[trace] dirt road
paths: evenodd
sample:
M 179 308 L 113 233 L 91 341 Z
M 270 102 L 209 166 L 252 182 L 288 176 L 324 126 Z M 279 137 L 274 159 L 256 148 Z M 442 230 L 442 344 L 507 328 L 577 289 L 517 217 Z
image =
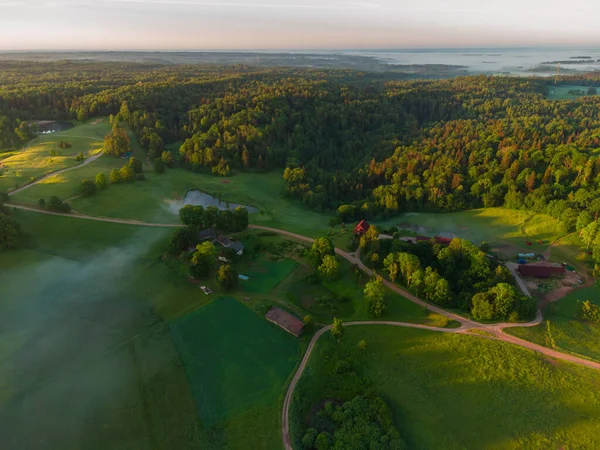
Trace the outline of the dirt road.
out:
M 78 165 L 59 170 L 48 174 L 34 181 L 19 188 L 9 192 L 8 195 L 11 196 L 31 187 L 53 176 L 61 174 L 71 170 L 77 169 L 86 165 L 87 165 L 101 157 L 103 153 L 103 149 L 98 153 L 88 158 Z M 71 137 L 85 138 L 90 140 L 103 141 L 103 139 L 97 138 L 88 137 L 80 136 L 73 136 L 65 135 Z M 55 135 L 58 136 L 63 136 L 61 135 Z

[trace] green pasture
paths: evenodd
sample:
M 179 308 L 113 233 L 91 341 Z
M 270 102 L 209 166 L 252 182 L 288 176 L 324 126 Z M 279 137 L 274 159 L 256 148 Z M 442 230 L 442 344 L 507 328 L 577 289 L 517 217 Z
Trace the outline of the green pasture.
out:
M 594 449 L 600 447 L 600 372 L 546 359 L 540 355 L 508 344 L 475 337 L 385 326 L 347 327 L 340 343 L 327 334 L 318 342 L 297 388 L 292 405 L 292 432 L 296 442 L 302 437 L 305 424 L 309 422 L 316 407 L 327 399 L 346 401 L 368 388 L 374 388 L 391 407 L 394 422 L 409 448 L 430 449 L 547 449 L 569 448 Z M 336 374 L 336 361 L 342 359 L 351 362 L 351 372 Z M 363 352 L 358 349 L 359 340 L 365 340 L 368 346 Z
M 559 221 L 546 215 L 533 214 L 526 211 L 501 208 L 486 208 L 453 213 L 406 213 L 396 217 L 376 224 L 383 227 L 397 225 L 402 228 L 415 227 L 423 227 L 415 230 L 420 234 L 431 236 L 440 235 L 447 237 L 452 237 L 456 236 L 470 240 L 477 245 L 484 241 L 488 242 L 499 251 L 511 255 L 516 251 L 524 251 L 542 253 L 547 249 L 548 245 L 565 234 Z M 534 242 L 532 246 L 527 246 L 526 241 Z M 538 244 L 539 240 L 543 240 L 543 244 Z
M 556 85 L 552 85 L 548 87 L 548 93 L 547 98 L 550 100 L 571 100 L 586 96 L 587 96 L 587 91 L 589 88 L 589 86 L 574 86 Z M 582 95 L 570 95 L 569 92 L 574 90 L 579 90 L 585 93 Z
M 108 131 L 110 126 L 107 120 L 94 125 L 94 120 L 72 128 L 66 131 L 48 135 L 42 135 L 30 142 L 26 148 L 18 152 L 13 152 L 11 156 L 2 160 L 0 167 L 0 190 L 8 191 L 55 171 L 79 165 L 81 162 L 75 160 L 76 155 L 81 152 L 86 158 L 95 154 L 101 150 L 103 137 Z M 72 144 L 72 148 L 60 149 L 57 144 L 62 140 Z M 56 151 L 58 156 L 51 156 L 50 151 Z
M 593 324 L 581 321 L 577 316 L 579 307 L 578 302 L 588 300 L 600 306 L 600 287 L 596 285 L 590 287 L 579 289 L 560 300 L 547 306 L 543 312 L 545 319 L 543 323 L 535 327 L 524 328 L 508 328 L 507 332 L 523 339 L 547 346 L 551 346 L 548 340 L 547 322 L 550 322 L 550 332 L 556 347 L 560 351 L 574 354 L 600 361 L 600 324 Z
M 171 331 L 184 363 L 193 389 L 201 419 L 205 425 L 211 427 L 259 405 L 272 407 L 272 422 L 273 438 L 270 445 L 277 446 L 279 420 L 278 407 L 285 382 L 294 369 L 299 353 L 299 341 L 295 338 L 251 311 L 235 300 L 228 298 L 219 298 L 209 305 L 170 324 Z M 257 442 L 253 445 L 269 448 L 266 442 Z
M 293 272 L 299 263 L 287 258 L 280 260 L 270 260 L 263 256 L 257 260 L 240 268 L 240 273 L 251 278 L 247 281 L 240 280 L 240 285 L 242 289 L 250 293 L 258 293 L 265 294 L 269 292 L 274 288 L 292 272 Z

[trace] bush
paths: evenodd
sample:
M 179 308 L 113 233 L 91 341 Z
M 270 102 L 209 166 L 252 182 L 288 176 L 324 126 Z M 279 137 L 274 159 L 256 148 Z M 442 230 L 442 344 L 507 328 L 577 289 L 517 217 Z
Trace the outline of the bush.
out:
M 97 186 L 96 185 L 93 181 L 86 179 L 82 179 L 81 182 L 81 186 L 82 194 L 86 197 L 90 197 L 96 194 L 97 190 Z
M 106 176 L 102 173 L 98 173 L 95 178 L 95 182 L 98 189 L 104 189 L 107 185 L 107 180 Z
M 580 303 L 580 308 L 579 315 L 581 319 L 589 322 L 596 323 L 600 324 L 600 306 L 592 303 L 588 300 Z
M 75 160 L 78 161 L 83 161 L 85 158 L 82 152 L 80 152 L 76 155 Z
M 65 213 L 69 213 L 71 209 L 69 204 L 63 201 L 57 197 L 56 196 L 52 196 L 47 203 L 47 208 L 52 211 L 56 212 Z
M 112 169 L 112 170 L 109 175 L 109 181 L 111 184 L 115 184 L 121 182 L 121 177 L 118 169 Z

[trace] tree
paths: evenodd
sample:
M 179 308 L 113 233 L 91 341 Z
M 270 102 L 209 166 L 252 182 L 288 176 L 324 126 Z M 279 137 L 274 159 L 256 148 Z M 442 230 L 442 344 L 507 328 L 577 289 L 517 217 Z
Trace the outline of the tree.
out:
M 106 154 L 114 156 L 119 157 L 131 151 L 131 144 L 130 139 L 125 130 L 119 127 L 118 124 L 114 124 L 111 133 L 107 134 L 104 139 L 104 144 L 103 149 Z
M 367 347 L 367 342 L 364 340 L 360 340 L 358 346 L 359 350 L 364 351 Z
M 131 157 L 128 162 L 128 166 L 132 168 L 136 174 L 142 173 L 143 171 L 143 166 L 142 161 L 135 157 Z
M 55 196 L 51 196 L 48 201 L 47 204 L 47 208 L 52 211 L 64 213 L 69 213 L 71 209 L 68 203 L 65 202 Z
M 339 339 L 343 336 L 344 332 L 344 329 L 342 320 L 334 317 L 332 326 L 331 331 L 332 336 L 339 341 Z
M 311 328 L 313 326 L 314 322 L 314 320 L 312 316 L 310 315 L 306 315 L 303 320 L 304 324 L 307 328 Z
M 95 178 L 95 183 L 97 188 L 100 190 L 104 189 L 107 185 L 107 179 L 104 173 L 98 173 Z
M 121 182 L 121 178 L 119 170 L 115 168 L 116 169 L 112 169 L 109 175 L 109 182 L 112 184 L 116 184 L 120 182 Z
M 205 223 L 205 209 L 201 206 L 185 205 L 179 212 L 179 216 L 182 223 L 188 227 L 199 229 L 202 228 L 210 228 Z
M 237 285 L 239 278 L 237 271 L 229 264 L 224 264 L 218 269 L 217 276 L 219 282 L 227 289 L 232 289 Z
M 499 319 L 507 319 L 511 313 L 515 308 L 516 303 L 519 297 L 514 287 L 506 283 L 500 283 L 488 291 L 494 298 L 493 305 L 494 303 L 494 316 Z
M 471 314 L 475 320 L 492 320 L 494 316 L 494 310 L 493 306 L 490 302 L 489 295 L 486 293 L 479 293 L 474 295 L 472 299 L 472 305 Z
M 322 264 L 318 267 L 318 271 L 325 277 L 328 282 L 338 277 L 339 263 L 337 257 L 330 255 L 326 255 L 323 259 Z
M 40 198 L 38 201 L 38 203 L 40 207 L 41 208 L 45 208 L 46 206 L 46 202 L 44 198 Z
M 376 317 L 379 317 L 385 313 L 387 308 L 387 304 L 385 300 L 385 289 L 382 278 L 380 276 L 376 276 L 367 283 L 364 290 L 365 302 L 370 313 Z
M 307 449 L 311 449 L 315 447 L 316 441 L 318 434 L 317 430 L 313 428 L 308 428 L 310 429 L 307 429 L 303 438 L 302 439 L 302 444 L 303 448 Z
M 312 246 L 311 253 L 312 260 L 315 267 L 319 267 L 322 263 L 325 256 L 330 255 L 335 255 L 335 248 L 331 240 L 327 237 L 322 237 L 315 240 Z
M 4 250 L 17 248 L 20 242 L 21 236 L 20 225 L 15 221 L 6 213 L 4 211 L 0 203 L 0 251 Z
M 370 226 L 366 233 L 361 237 L 360 242 L 360 247 L 363 249 L 370 248 L 371 245 L 375 242 L 377 242 L 379 236 L 379 232 L 377 228 L 374 226 Z
M 155 160 L 154 158 L 153 166 L 154 172 L 161 174 L 165 172 L 166 168 L 165 169 L 165 164 L 161 158 L 156 158 Z
M 119 171 L 119 176 L 121 181 L 126 182 L 134 181 L 136 179 L 136 175 L 134 170 L 131 166 L 127 165 L 124 165 Z
M 97 190 L 97 188 L 96 183 L 90 180 L 86 179 L 82 179 L 81 182 L 81 191 L 84 197 L 90 197 L 96 194 Z
M 192 257 L 190 267 L 190 275 L 194 278 L 200 278 L 209 274 L 216 263 L 216 247 L 210 242 L 206 241 L 196 247 L 196 251 Z
M 248 212 L 246 208 L 242 206 L 238 206 L 234 211 L 233 224 L 233 231 L 237 232 L 244 231 L 248 228 L 249 222 L 249 216 Z
M 172 152 L 170 151 L 163 151 L 161 155 L 161 160 L 164 164 L 165 166 L 170 168 L 172 167 L 174 162 L 174 158 Z

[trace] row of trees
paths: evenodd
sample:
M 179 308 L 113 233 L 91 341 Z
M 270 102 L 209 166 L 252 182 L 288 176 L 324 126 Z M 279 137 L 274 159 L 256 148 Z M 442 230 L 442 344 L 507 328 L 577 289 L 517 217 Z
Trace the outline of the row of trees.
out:
M 228 210 L 220 210 L 212 205 L 206 208 L 202 206 L 185 205 L 179 212 L 179 216 L 182 223 L 191 228 L 198 230 L 214 228 L 227 232 L 239 232 L 248 229 L 249 217 L 247 209 L 242 206 L 237 207 L 234 211 Z

